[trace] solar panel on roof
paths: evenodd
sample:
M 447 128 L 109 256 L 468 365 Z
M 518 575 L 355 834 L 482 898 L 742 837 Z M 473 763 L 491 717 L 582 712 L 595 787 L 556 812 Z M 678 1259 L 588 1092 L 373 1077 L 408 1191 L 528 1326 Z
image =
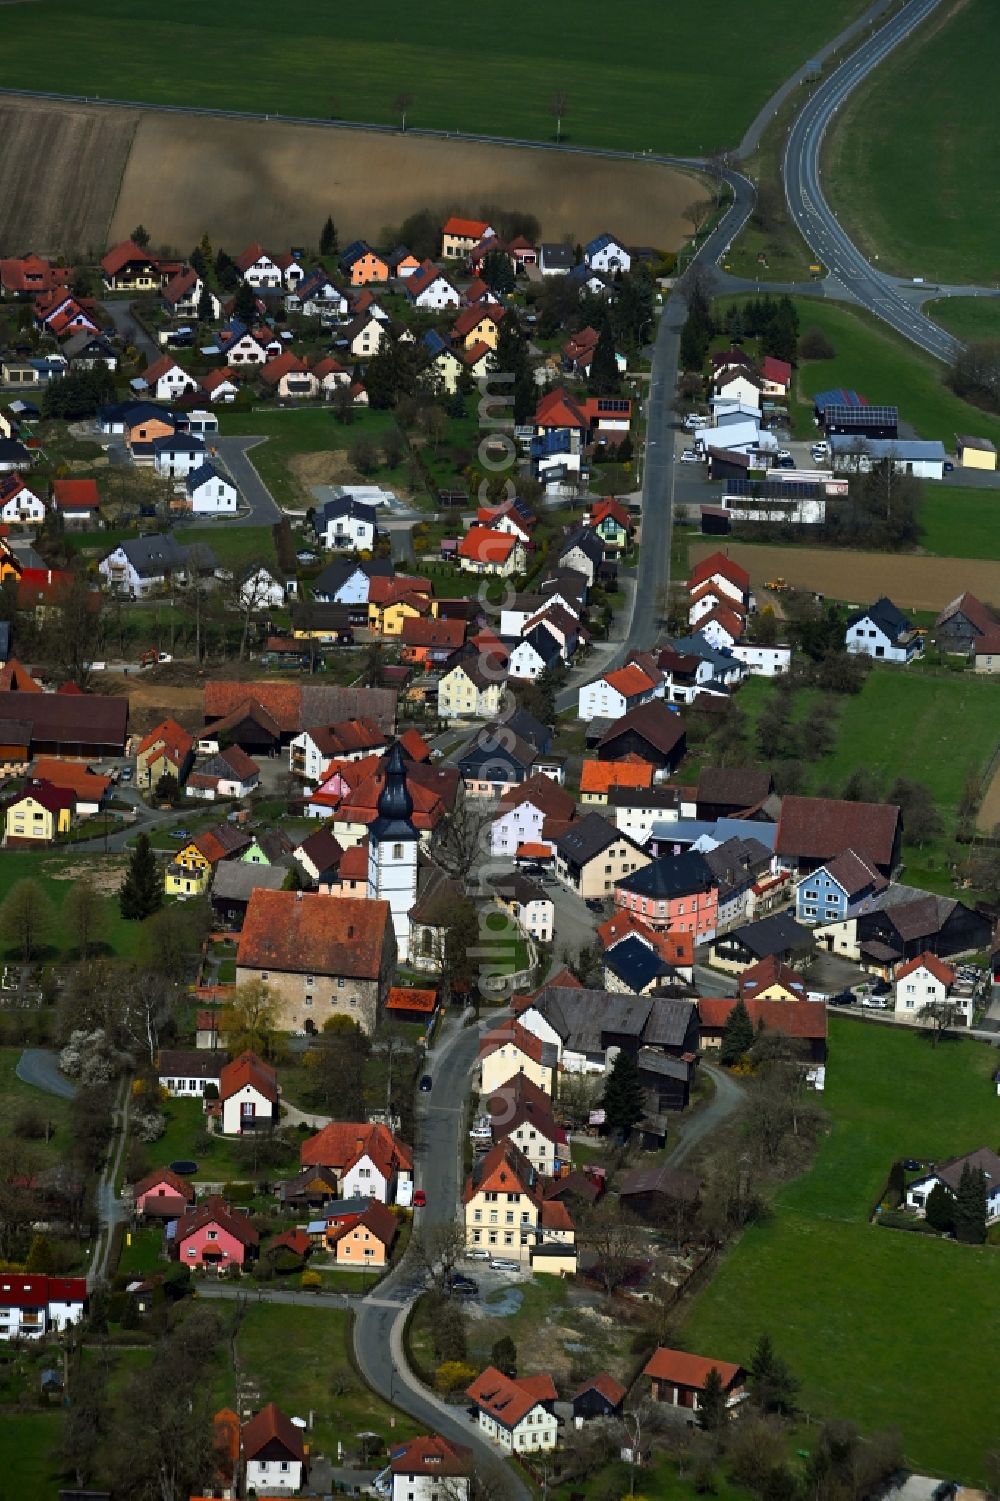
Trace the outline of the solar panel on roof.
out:
M 827 425 L 840 422 L 869 426 L 893 425 L 898 423 L 898 406 L 878 406 L 856 407 L 830 405 L 824 409 L 824 419 Z

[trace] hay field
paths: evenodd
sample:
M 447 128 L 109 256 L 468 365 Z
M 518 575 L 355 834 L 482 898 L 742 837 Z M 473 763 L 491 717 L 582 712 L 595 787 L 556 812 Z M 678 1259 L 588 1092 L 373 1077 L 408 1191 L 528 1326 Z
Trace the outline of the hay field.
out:
M 773 546 L 723 542 L 722 550 L 749 571 L 753 584 L 759 587 L 772 578 L 783 577 L 791 585 L 822 593 L 830 598 L 860 605 L 870 603 L 883 594 L 888 594 L 901 610 L 939 610 L 966 589 L 984 601 L 1000 603 L 1000 562 L 915 555 L 899 555 L 830 549 Z M 721 549 L 701 542 L 690 545 L 692 563 Z
M 137 111 L 59 104 L 46 101 L 0 99 L 0 254 L 15 255 L 30 251 L 65 255 L 68 260 L 92 250 L 103 251 L 121 180 L 139 117 Z
M 356 237 L 372 238 L 418 209 L 474 213 L 486 203 L 536 213 L 545 239 L 582 241 L 610 226 L 628 241 L 675 249 L 690 233 L 681 216 L 686 206 L 705 194 L 695 177 L 651 164 L 560 156 L 545 151 L 332 128 L 147 113 L 139 123 L 110 232 L 111 241 L 125 236 L 138 221 L 146 225 L 155 243 L 188 250 L 205 231 L 233 252 L 252 239 L 277 246 L 299 243 L 314 245 L 327 214 L 333 212 L 343 244 Z

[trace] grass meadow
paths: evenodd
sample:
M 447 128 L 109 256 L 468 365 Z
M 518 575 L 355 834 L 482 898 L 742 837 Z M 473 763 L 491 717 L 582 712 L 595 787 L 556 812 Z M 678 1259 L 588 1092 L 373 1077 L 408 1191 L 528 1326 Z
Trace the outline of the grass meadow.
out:
M 996 151 L 995 85 L 1000 59 L 1000 32 L 994 0 L 968 0 L 919 26 L 913 38 L 886 62 L 841 113 L 828 148 L 825 178 L 841 223 L 868 253 L 878 253 L 880 268 L 900 274 L 923 275 L 928 282 L 971 282 L 993 285 L 1000 279 L 1000 158 Z
M 832 1017 L 825 1106 L 832 1121 L 810 1171 L 783 1191 L 769 1220 L 744 1232 L 690 1312 L 683 1329 L 685 1347 L 725 1359 L 747 1360 L 760 1333 L 767 1329 L 801 1383 L 801 1403 L 808 1413 L 854 1420 L 865 1431 L 893 1427 L 902 1433 L 909 1465 L 929 1474 L 979 1482 L 995 1435 L 995 1382 L 969 1376 L 995 1370 L 999 1310 L 997 1248 L 973 1248 L 871 1226 L 867 1220 L 895 1157 L 941 1158 L 997 1141 L 997 1107 L 991 1077 L 996 1061 L 989 1048 L 970 1042 L 953 1042 L 934 1049 L 923 1035 Z
M 862 0 L 829 0 L 821 6 L 794 0 L 769 0 L 765 26 L 755 8 L 736 0 L 719 0 L 705 12 L 676 0 L 660 0 L 622 16 L 609 33 L 607 12 L 598 0 L 581 0 L 568 26 L 564 7 L 513 0 L 500 18 L 488 11 L 428 0 L 416 24 L 412 8 L 393 0 L 388 7 L 317 9 L 305 25 L 293 24 L 265 0 L 225 0 L 206 8 L 189 1 L 138 17 L 125 0 L 103 0 L 84 8 L 71 0 L 39 0 L 38 4 L 6 7 L 0 85 L 163 103 L 400 124 L 399 95 L 409 95 L 406 125 L 534 139 L 554 138 L 553 94 L 567 94 L 563 136 L 579 144 L 686 153 L 731 147 L 778 84 L 863 8 Z

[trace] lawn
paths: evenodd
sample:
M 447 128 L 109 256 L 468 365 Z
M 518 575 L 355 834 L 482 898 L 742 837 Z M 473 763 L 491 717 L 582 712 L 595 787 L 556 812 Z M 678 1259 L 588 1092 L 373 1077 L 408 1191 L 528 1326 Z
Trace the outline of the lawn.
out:
M 356 412 L 350 425 L 340 424 L 330 407 L 255 411 L 237 410 L 220 412 L 220 430 L 223 435 L 256 435 L 266 437 L 267 441 L 249 450 L 248 457 L 280 506 L 299 508 L 316 504 L 310 484 L 333 482 L 335 453 L 348 450 L 361 439 L 369 440 L 377 447 L 394 425 L 394 418 L 387 412 L 374 411 Z M 405 488 L 405 465 L 391 470 L 383 466 L 364 482 L 380 483 Z M 327 455 L 330 463 L 321 466 L 305 481 L 293 461 L 304 455 Z
M 926 304 L 923 311 L 936 322 L 965 341 L 1000 338 L 1000 297 L 995 299 L 964 297 L 940 298 Z
M 57 851 L 3 851 L 3 892 L 20 879 L 33 879 L 39 884 L 53 904 L 54 920 L 48 938 L 50 957 L 75 957 L 74 937 L 60 918 L 61 908 L 73 884 L 73 879 L 85 873 L 92 878 L 102 894 L 103 914 L 102 940 L 110 953 L 123 958 L 134 958 L 140 942 L 143 924 L 136 922 L 127 922 L 121 917 L 117 896 L 117 875 L 107 883 L 113 888 L 104 892 L 103 877 L 124 868 L 122 858 L 90 852 L 77 856 Z M 10 950 L 0 949 L 0 953 L 11 954 Z
M 1000 560 L 1000 490 L 955 487 L 927 484 L 920 514 L 922 529 L 921 546 L 927 552 L 943 556 Z
M 208 546 L 222 566 L 231 568 L 258 561 L 275 564 L 276 556 L 271 526 L 227 526 L 223 523 L 217 526 L 207 526 L 179 529 L 176 534 L 178 541 L 186 545 L 202 543 Z M 259 457 L 260 450 L 253 453 L 254 461 Z
M 985 102 L 993 98 L 1000 59 L 1000 39 L 995 0 L 968 0 L 967 4 L 945 8 L 950 19 L 924 23 L 912 39 L 889 58 L 841 112 L 830 144 L 825 179 L 841 222 L 866 250 L 880 254 L 880 268 L 901 274 L 921 274 L 930 282 L 965 281 L 994 285 L 1000 277 L 1000 160 L 996 152 L 995 111 Z
M 60 1441 L 62 1426 L 60 1413 L 54 1409 L 31 1412 L 6 1409 L 0 1415 L 0 1472 L 3 1476 L 0 1494 L 3 1498 L 31 1497 L 41 1501 L 56 1501 L 60 1491 L 61 1480 L 53 1461 Z
M 67 1124 L 70 1106 L 67 1100 L 43 1092 L 19 1079 L 15 1073 L 15 1068 L 22 1051 L 20 1047 L 0 1048 L 0 1137 L 9 1138 L 13 1133 L 13 1124 L 22 1112 L 30 1107 L 54 1129 L 50 1140 L 30 1141 L 25 1150 L 49 1162 L 57 1160 L 69 1147 Z
M 0 59 L 0 84 L 22 88 L 41 85 L 37 61 L 55 34 L 61 45 L 46 63 L 43 86 L 57 91 L 250 111 L 398 123 L 397 97 L 409 95 L 408 125 L 540 139 L 556 135 L 551 103 L 556 89 L 568 94 L 562 135 L 576 143 L 691 153 L 731 147 L 776 86 L 863 8 L 861 0 L 830 0 L 821 7 L 796 0 L 769 0 L 766 25 L 742 0 L 720 0 L 704 13 L 677 0 L 660 0 L 616 29 L 613 49 L 608 48 L 605 9 L 595 0 L 575 9 L 570 27 L 562 7 L 515 0 L 499 30 L 486 11 L 432 0 L 414 29 L 411 8 L 396 0 L 386 9 L 361 8 L 315 13 L 305 31 L 292 26 L 264 0 L 223 0 L 208 10 L 187 5 L 149 15 L 138 28 L 126 0 L 105 0 L 83 9 L 71 0 L 45 0 L 38 5 L 9 7 Z M 248 39 L 268 57 L 262 78 L 248 67 Z M 429 185 L 415 184 L 414 208 L 419 208 Z
M 152 1228 L 132 1229 L 126 1232 L 117 1269 L 119 1273 L 134 1275 L 148 1274 L 166 1268 L 160 1254 L 164 1245 L 164 1234 L 161 1225 Z
M 259 1390 L 262 1403 L 273 1399 L 287 1414 L 306 1417 L 315 1411 L 315 1428 L 306 1438 L 314 1450 L 336 1459 L 336 1441 L 341 1440 L 348 1455 L 356 1448 L 355 1435 L 364 1431 L 376 1432 L 386 1441 L 405 1440 L 423 1431 L 368 1390 L 350 1364 L 348 1348 L 352 1324 L 347 1310 L 249 1303 L 240 1327 L 238 1343 L 242 1373 Z M 232 1373 L 227 1370 L 219 1381 L 218 1400 L 233 1406 Z
M 213 1134 L 207 1147 L 200 1146 L 200 1137 L 204 1127 L 204 1116 L 201 1101 L 194 1099 L 170 1099 L 163 1107 L 168 1121 L 165 1133 L 155 1144 L 155 1161 L 167 1163 L 177 1160 L 192 1159 L 199 1163 L 199 1169 L 192 1181 L 226 1182 L 248 1182 L 256 1176 L 241 1161 L 237 1141 Z
M 899 407 L 901 421 L 913 427 L 921 439 L 938 439 L 953 453 L 955 432 L 968 432 L 989 437 L 1000 445 L 1000 418 L 987 414 L 956 397 L 943 383 L 944 366 L 916 350 L 872 316 L 826 302 L 796 298 L 801 328 L 819 327 L 828 335 L 837 353 L 832 360 L 805 362 L 798 369 L 794 384 L 799 404 L 791 406 L 795 436 L 805 437 L 814 435 L 812 399 L 820 390 L 839 386 L 854 387 L 875 403 L 891 403 Z
M 683 1328 L 686 1347 L 726 1358 L 746 1360 L 760 1332 L 768 1330 L 800 1381 L 802 1406 L 814 1416 L 852 1418 L 866 1431 L 895 1426 L 903 1435 L 909 1464 L 928 1472 L 978 1483 L 996 1429 L 993 1382 L 969 1380 L 969 1372 L 995 1368 L 998 1253 L 875 1228 L 866 1221 L 894 1158 L 911 1154 L 938 1159 L 997 1140 L 997 1109 L 991 1078 L 996 1063 L 989 1049 L 971 1042 L 948 1043 L 935 1050 L 926 1037 L 833 1017 L 830 1026 L 830 1058 L 824 1102 L 833 1122 L 809 1172 L 782 1192 L 769 1221 L 747 1230 L 693 1306 Z

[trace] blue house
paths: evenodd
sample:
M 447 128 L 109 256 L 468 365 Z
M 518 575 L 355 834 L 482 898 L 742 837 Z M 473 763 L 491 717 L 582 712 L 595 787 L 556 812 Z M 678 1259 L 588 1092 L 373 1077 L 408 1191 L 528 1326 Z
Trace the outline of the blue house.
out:
M 795 886 L 795 914 L 798 921 L 812 925 L 822 925 L 845 921 L 864 909 L 870 899 L 885 889 L 888 883 L 866 856 L 848 848 L 825 864 L 801 878 Z

